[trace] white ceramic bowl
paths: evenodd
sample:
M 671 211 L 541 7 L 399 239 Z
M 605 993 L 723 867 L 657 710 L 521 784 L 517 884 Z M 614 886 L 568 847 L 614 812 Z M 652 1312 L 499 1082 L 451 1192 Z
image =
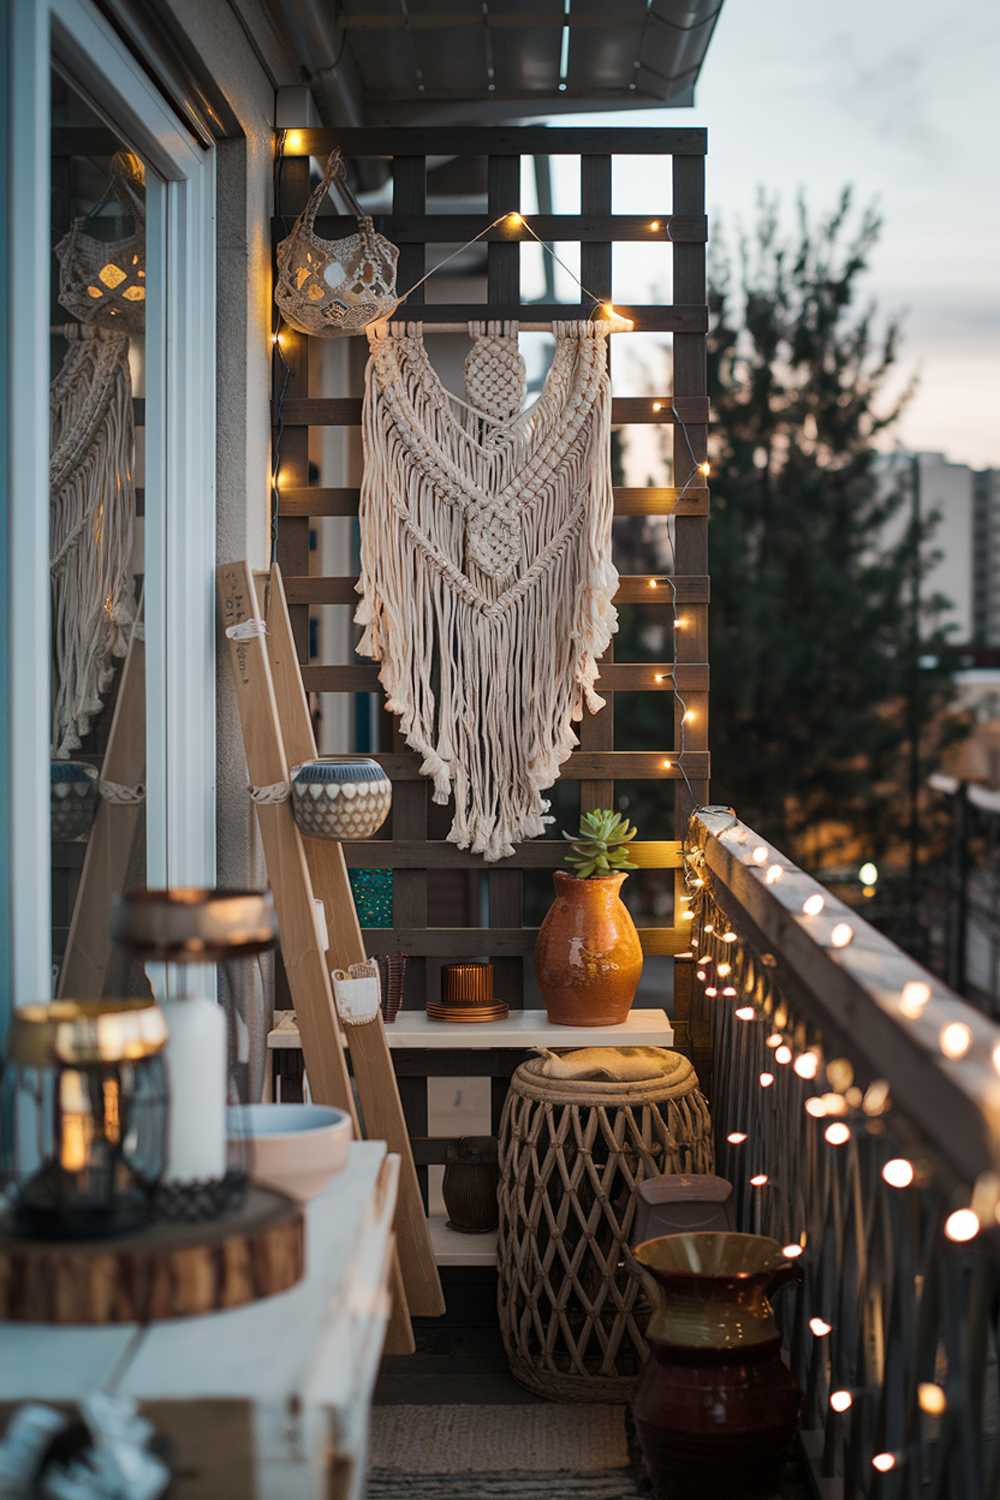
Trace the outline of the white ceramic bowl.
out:
M 352 1136 L 352 1124 L 349 1116 L 339 1109 L 310 1103 L 250 1104 L 229 1110 L 231 1134 L 249 1137 L 249 1168 L 252 1179 L 300 1201 L 308 1200 L 322 1191 L 331 1177 L 345 1165 Z

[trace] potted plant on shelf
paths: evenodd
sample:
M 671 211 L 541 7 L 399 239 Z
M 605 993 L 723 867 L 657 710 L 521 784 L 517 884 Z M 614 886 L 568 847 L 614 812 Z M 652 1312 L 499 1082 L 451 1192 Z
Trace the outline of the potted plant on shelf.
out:
M 575 1026 L 619 1025 L 628 1017 L 642 969 L 642 952 L 637 930 L 619 895 L 628 871 L 638 867 L 629 860 L 629 847 L 638 830 L 619 814 L 606 808 L 583 814 L 577 834 L 563 833 L 572 846 L 565 859 L 576 873 L 554 872 L 555 898 L 540 929 L 535 950 L 536 972 L 551 1023 Z

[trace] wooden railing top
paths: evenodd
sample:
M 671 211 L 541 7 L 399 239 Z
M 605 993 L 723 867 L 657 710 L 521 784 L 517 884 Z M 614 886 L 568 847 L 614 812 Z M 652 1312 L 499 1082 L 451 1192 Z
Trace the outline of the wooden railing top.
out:
M 921 966 L 725 808 L 696 812 L 691 823 L 692 838 L 702 847 L 716 898 L 748 941 L 774 959 L 773 975 L 804 1019 L 813 1023 L 824 1037 L 827 1056 L 841 1055 L 889 1084 L 896 1104 L 929 1146 L 963 1181 L 972 1184 L 983 1173 L 1000 1171 L 1000 1028 Z M 941 1052 L 941 1030 L 952 1022 L 963 1022 L 971 1034 L 971 1046 L 961 1059 L 951 1060 Z M 904 985 L 926 984 L 930 996 L 919 1015 L 907 1015 L 901 1007 Z M 849 923 L 853 935 L 847 947 L 833 947 L 830 934 L 838 923 Z M 822 894 L 825 903 L 819 915 L 805 915 L 803 904 L 813 894 Z M 768 884 L 765 873 L 773 865 L 781 866 L 781 878 Z M 766 848 L 766 859 L 755 863 L 753 853 Z

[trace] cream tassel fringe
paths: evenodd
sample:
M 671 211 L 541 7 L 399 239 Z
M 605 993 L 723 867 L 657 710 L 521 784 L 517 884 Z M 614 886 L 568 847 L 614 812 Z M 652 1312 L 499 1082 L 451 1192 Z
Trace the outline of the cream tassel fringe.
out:
M 434 780 L 434 802 L 456 804 L 449 840 L 492 861 L 513 855 L 515 842 L 540 835 L 552 821 L 543 796 L 578 741 L 571 724 L 605 705 L 594 689 L 600 658 L 618 625 L 612 601 L 619 580 L 611 561 L 613 501 L 610 467 L 610 395 L 604 331 L 596 324 L 567 323 L 557 326 L 555 359 L 538 402 L 508 422 L 495 422 L 490 443 L 481 446 L 428 363 L 418 325 L 382 325 L 371 331 L 363 420 L 365 464 L 360 511 L 362 560 L 357 621 L 365 627 L 358 651 L 381 662 L 380 679 L 407 743 L 423 757 L 422 772 Z
M 134 479 L 134 424 L 127 336 L 89 326 L 76 329 L 71 325 L 67 355 L 53 382 L 50 401 L 50 547 L 53 666 L 52 746 L 54 755 L 64 759 L 80 746 L 101 706 L 113 676 L 113 658 L 126 655 L 135 606 L 131 566 L 135 504 Z

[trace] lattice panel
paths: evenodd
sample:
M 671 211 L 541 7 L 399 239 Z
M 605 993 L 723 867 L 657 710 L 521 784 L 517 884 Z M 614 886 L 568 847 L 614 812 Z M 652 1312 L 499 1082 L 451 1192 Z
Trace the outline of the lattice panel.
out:
M 674 661 L 618 662 L 609 649 L 598 686 L 609 706 L 583 722 L 580 747 L 563 768 L 562 779 L 579 783 L 581 810 L 613 804 L 616 780 L 673 780 L 677 791 L 673 840 L 644 840 L 633 847 L 641 868 L 677 871 L 691 803 L 675 756 L 681 740 L 677 691 L 694 715 L 685 726 L 684 766 L 696 804 L 708 797 L 708 489 L 703 479 L 679 493 L 692 462 L 705 459 L 707 429 L 704 162 L 705 132 L 697 129 L 542 129 L 529 127 L 466 131 L 447 128 L 296 131 L 296 156 L 285 157 L 273 237 L 280 240 L 308 194 L 309 157 L 322 158 L 337 143 L 348 158 L 389 157 L 393 182 L 392 212 L 376 217 L 376 226 L 400 246 L 399 285 L 404 289 L 425 272 L 426 246 L 466 242 L 501 212 L 519 207 L 521 157 L 543 154 L 580 156 L 581 212 L 531 216 L 535 231 L 548 241 L 580 243 L 581 280 L 597 295 L 611 298 L 612 250 L 615 242 L 658 242 L 673 261 L 673 304 L 615 307 L 644 331 L 672 334 L 674 390 L 646 398 L 613 397 L 612 424 L 674 426 L 675 409 L 685 424 L 692 455 L 675 431 L 677 486 L 615 487 L 615 516 L 674 516 L 675 591 L 687 628 L 676 633 Z M 527 842 L 499 869 L 445 842 L 434 825 L 427 782 L 418 774 L 418 759 L 397 736 L 378 757 L 394 781 L 394 810 L 388 839 L 346 846 L 350 866 L 393 868 L 394 928 L 367 930 L 374 951 L 404 951 L 411 956 L 410 1004 L 435 991 L 440 962 L 475 955 L 495 959 L 497 991 L 514 1005 L 522 1004 L 524 960 L 532 954 L 536 930 L 523 926 L 524 871 L 559 867 L 565 846 L 554 838 Z M 309 657 L 309 610 L 322 605 L 356 603 L 355 578 L 309 574 L 309 526 L 320 517 L 357 515 L 359 490 L 309 486 L 309 429 L 359 425 L 361 395 L 333 399 L 309 395 L 306 339 L 286 330 L 282 348 L 292 370 L 283 410 L 279 551 L 306 690 L 315 693 L 378 692 L 377 667 L 366 663 L 328 666 Z M 593 305 L 521 303 L 520 246 L 528 232 L 501 222 L 487 236 L 487 304 L 433 304 L 433 322 L 461 325 L 480 317 L 542 321 L 588 317 Z M 486 156 L 488 201 L 485 215 L 427 212 L 427 158 Z M 612 212 L 612 161 L 623 154 L 660 155 L 672 176 L 672 212 L 665 215 L 655 200 L 648 216 Z M 656 751 L 615 750 L 613 696 L 616 692 L 664 694 L 674 705 L 672 743 Z M 487 870 L 486 926 L 429 927 L 428 883 L 445 872 L 467 872 L 469 915 L 479 922 L 478 887 Z M 671 589 L 661 573 L 622 576 L 616 603 L 670 606 Z M 640 930 L 645 952 L 670 955 L 686 950 L 686 931 L 676 924 Z M 691 966 L 681 962 L 675 970 L 675 1027 L 683 1041 Z M 330 214 L 317 220 L 317 232 L 327 239 L 352 231 L 353 220 Z M 401 309 L 399 317 L 421 317 L 423 289 Z

